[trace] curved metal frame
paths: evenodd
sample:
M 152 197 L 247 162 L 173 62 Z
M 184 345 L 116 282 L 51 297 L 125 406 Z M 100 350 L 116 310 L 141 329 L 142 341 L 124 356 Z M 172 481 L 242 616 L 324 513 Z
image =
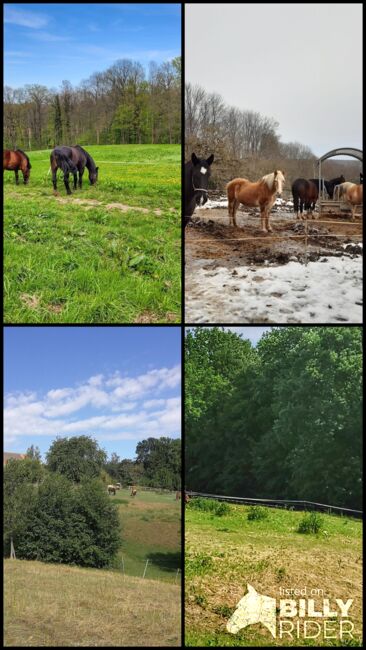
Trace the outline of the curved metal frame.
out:
M 363 151 L 358 149 L 349 147 L 339 148 L 330 151 L 325 154 L 319 158 L 317 162 L 318 166 L 319 190 L 319 196 L 318 200 L 319 204 L 319 215 L 322 211 L 322 202 L 326 201 L 324 194 L 324 187 L 321 182 L 322 177 L 321 174 L 321 163 L 330 158 L 337 156 L 342 155 L 354 158 L 363 164 Z

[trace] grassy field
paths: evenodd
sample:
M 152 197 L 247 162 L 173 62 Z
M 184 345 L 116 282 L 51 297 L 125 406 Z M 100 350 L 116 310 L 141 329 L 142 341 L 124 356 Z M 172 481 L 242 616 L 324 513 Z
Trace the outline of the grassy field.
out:
M 63 565 L 46 564 L 33 561 L 5 560 L 5 646 L 40 646 L 57 647 L 100 646 L 104 647 L 145 646 L 179 646 L 181 638 L 180 627 L 180 586 L 146 579 L 136 578 L 106 571 L 76 568 Z
M 181 521 L 181 502 L 175 501 L 175 494 L 158 494 L 154 492 L 139 490 L 135 498 L 130 497 L 129 491 L 123 489 L 109 499 L 118 504 L 121 524 L 123 544 L 115 563 L 116 569 L 121 570 L 123 559 L 125 574 L 136 576 L 142 576 L 147 558 L 149 562 L 146 572 L 146 577 L 180 584 L 180 572 L 177 577 L 177 569 L 181 567 L 181 539 L 180 535 Z
M 324 529 L 319 535 L 297 533 L 297 529 L 303 513 L 268 508 L 268 520 L 248 521 L 248 507 L 230 505 L 229 514 L 222 516 L 196 510 L 189 505 L 186 509 L 185 522 L 186 539 L 185 554 L 185 641 L 188 646 L 275 646 L 361 645 L 362 579 L 362 525 L 359 520 L 329 515 L 322 515 Z M 324 598 L 355 599 L 352 608 L 352 620 L 355 625 L 354 640 L 342 643 L 338 640 L 326 640 L 321 637 L 315 640 L 274 638 L 262 624 L 251 625 L 241 630 L 236 635 L 226 632 L 226 625 L 238 602 L 246 594 L 248 582 L 258 593 L 279 599 L 281 587 L 287 589 L 324 589 Z
M 4 318 L 7 323 L 127 323 L 181 322 L 181 166 L 179 145 L 112 145 L 86 147 L 99 167 L 98 185 L 89 186 L 87 169 L 84 174 L 83 187 L 67 197 L 61 176 L 58 177 L 58 196 L 54 196 L 49 168 L 49 151 L 36 151 L 29 154 L 32 166 L 29 185 L 15 185 L 13 171 L 4 174 L 4 204 L 5 214 L 4 237 Z

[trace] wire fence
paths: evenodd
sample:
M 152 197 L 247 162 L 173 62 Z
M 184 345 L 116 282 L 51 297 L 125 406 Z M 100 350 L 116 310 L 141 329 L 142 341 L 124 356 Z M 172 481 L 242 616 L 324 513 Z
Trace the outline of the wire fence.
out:
M 187 495 L 191 498 L 198 497 L 213 499 L 220 501 L 245 505 L 260 505 L 270 507 L 298 510 L 315 510 L 328 513 L 329 514 L 337 514 L 359 518 L 363 518 L 363 512 L 359 510 L 325 504 L 304 500 L 288 500 L 268 499 L 237 497 L 218 495 L 189 491 L 187 491 Z

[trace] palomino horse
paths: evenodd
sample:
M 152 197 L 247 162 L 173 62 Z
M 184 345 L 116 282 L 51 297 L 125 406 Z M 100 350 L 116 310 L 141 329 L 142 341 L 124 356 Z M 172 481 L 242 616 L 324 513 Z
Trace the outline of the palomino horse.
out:
M 112 485 L 108 485 L 107 488 L 108 494 L 111 495 L 109 494 L 114 494 L 115 496 L 116 492 L 116 486 Z
M 247 179 L 239 178 L 234 179 L 228 183 L 226 187 L 227 191 L 230 224 L 237 225 L 236 220 L 236 212 L 240 204 L 250 207 L 260 207 L 261 221 L 261 227 L 263 232 L 272 231 L 269 221 L 269 213 L 275 201 L 276 194 L 281 196 L 285 180 L 284 171 L 277 170 L 265 176 L 256 182 L 251 182 Z
M 351 207 L 352 215 L 351 220 L 355 222 L 355 214 L 357 206 L 362 205 L 363 201 L 363 184 L 354 184 L 350 187 L 347 187 L 343 195 L 343 200 Z
M 344 182 L 340 184 L 335 186 L 334 189 L 333 198 L 336 200 L 341 200 L 347 188 L 352 186 L 355 184 L 352 182 Z
M 208 183 L 210 175 L 210 168 L 214 159 L 214 154 L 210 155 L 207 159 L 199 158 L 192 152 L 191 160 L 185 164 L 185 177 L 184 188 L 185 194 L 184 207 L 185 227 L 190 221 L 196 206 L 197 205 L 203 205 L 207 202 L 208 194 Z
M 31 165 L 28 157 L 26 153 L 19 149 L 14 150 L 3 150 L 3 171 L 7 170 L 14 171 L 15 175 L 15 182 L 18 186 L 19 180 L 18 173 L 20 169 L 22 171 L 24 184 L 27 184 L 29 181 Z
M 228 621 L 227 626 L 228 632 L 235 634 L 241 629 L 249 625 L 254 624 L 261 623 L 268 628 L 274 638 L 276 635 L 276 599 L 271 597 L 259 594 L 251 585 L 247 584 L 247 593 L 238 603 L 235 611 Z
M 309 180 L 302 178 L 297 178 L 292 185 L 292 191 L 294 207 L 294 211 L 298 218 L 304 219 L 303 212 L 304 205 L 308 218 L 311 214 L 311 218 L 315 218 L 313 212 L 318 196 L 318 188 L 316 184 Z
M 57 169 L 59 168 L 63 171 L 65 188 L 66 188 L 67 194 L 71 194 L 69 183 L 69 173 L 72 173 L 74 178 L 74 191 L 77 187 L 77 173 L 79 173 L 79 187 L 82 188 L 82 177 L 86 166 L 89 171 L 89 181 L 92 186 L 98 181 L 98 169 L 89 153 L 78 145 L 72 147 L 63 146 L 57 147 L 52 151 L 50 156 L 52 175 L 53 188 L 55 193 L 57 192 Z

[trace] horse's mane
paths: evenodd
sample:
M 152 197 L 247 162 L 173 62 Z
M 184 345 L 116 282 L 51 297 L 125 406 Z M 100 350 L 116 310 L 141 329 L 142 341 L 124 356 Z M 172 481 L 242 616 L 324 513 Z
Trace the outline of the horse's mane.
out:
M 95 168 L 96 166 L 93 159 L 90 155 L 84 148 L 79 145 L 75 145 L 75 149 L 76 148 L 83 152 L 87 159 L 87 166 L 89 169 L 91 165 L 92 168 L 92 171 L 95 171 Z
M 273 172 L 271 173 L 266 175 L 262 177 L 261 181 L 267 184 L 268 188 L 271 190 L 272 190 L 274 182 L 274 177 L 275 173 Z M 282 172 L 280 172 L 278 169 L 277 173 L 281 173 L 282 175 L 283 176 Z
M 271 173 L 264 176 L 263 176 L 261 180 L 265 183 L 266 183 L 269 189 L 272 189 L 274 180 L 274 172 Z
M 30 169 L 31 169 L 31 164 L 29 159 L 26 153 L 22 150 L 18 148 L 15 150 L 19 152 L 25 157 L 27 161 L 27 168 Z

